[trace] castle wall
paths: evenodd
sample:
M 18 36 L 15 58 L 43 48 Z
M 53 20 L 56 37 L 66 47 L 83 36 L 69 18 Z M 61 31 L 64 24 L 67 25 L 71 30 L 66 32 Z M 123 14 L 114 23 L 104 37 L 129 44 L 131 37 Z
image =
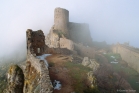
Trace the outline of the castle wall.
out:
M 27 61 L 31 62 L 31 64 L 38 72 L 42 72 L 41 71 L 40 62 L 39 64 L 40 60 L 41 59 L 38 59 L 31 54 L 29 50 L 28 49 L 27 60 Z
M 65 9 L 61 8 L 56 8 L 54 12 L 54 29 L 55 29 L 64 33 L 68 35 L 68 29 L 69 15 L 69 11 Z
M 64 38 L 60 38 L 60 48 L 66 48 L 70 50 L 74 50 L 74 45 L 72 41 L 68 39 Z
M 31 67 L 33 67 L 39 74 L 40 72 L 40 76 L 35 78 L 34 77 L 34 76 L 30 74 L 29 78 L 27 75 L 28 78 L 25 78 L 24 92 L 27 93 L 52 93 L 52 89 L 53 87 L 51 81 L 50 82 L 49 72 L 45 62 L 42 62 L 44 61 L 37 58 L 36 59 L 36 55 L 40 55 L 44 54 L 46 49 L 48 48 L 45 44 L 45 38 L 43 32 L 41 30 L 37 31 L 33 31 L 30 29 L 28 29 L 26 33 L 27 47 L 27 62 L 30 62 Z M 34 83 L 33 82 L 29 82 L 30 78 L 34 80 L 31 81 L 36 81 L 37 79 L 37 83 L 39 79 L 38 87 L 37 89 L 34 85 L 35 88 L 33 88 L 32 89 Z M 27 74 L 28 74 L 28 72 L 24 72 Z M 34 91 L 38 90 L 37 91 L 37 92 Z M 32 86 L 32 87 L 28 87 L 31 86 Z M 29 70 L 30 72 L 30 69 Z
M 114 53 L 119 53 L 121 56 L 122 60 L 126 61 L 130 67 L 131 67 L 137 71 L 138 73 L 139 71 L 139 53 L 136 51 L 135 51 L 132 49 L 130 47 L 118 44 L 119 45 L 115 45 L 112 49 Z
M 84 45 L 92 46 L 92 40 L 89 28 L 89 25 L 84 23 L 77 23 L 69 22 L 68 29 L 69 27 L 69 31 L 70 39 L 76 43 L 82 43 Z
M 80 44 L 76 44 L 75 42 L 74 46 L 75 44 L 75 52 L 76 50 L 78 54 L 83 57 L 87 57 L 94 58 L 95 54 L 95 52 L 94 48 L 88 46 L 84 46 Z

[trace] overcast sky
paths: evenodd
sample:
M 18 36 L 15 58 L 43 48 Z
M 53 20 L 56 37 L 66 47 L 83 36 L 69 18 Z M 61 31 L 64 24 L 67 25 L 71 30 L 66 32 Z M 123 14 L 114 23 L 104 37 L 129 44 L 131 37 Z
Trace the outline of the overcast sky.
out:
M 122 42 L 127 42 L 129 41 L 131 46 L 139 47 L 139 0 L 0 0 L 0 57 L 5 55 L 12 54 L 16 51 L 20 50 L 21 54 L 26 52 L 26 31 L 27 29 L 38 30 L 40 29 L 44 31 L 45 35 L 47 34 L 53 24 L 54 16 L 54 9 L 57 7 L 65 8 L 65 9 L 69 10 L 69 15 L 70 19 L 68 19 L 72 22 L 81 23 L 88 23 L 90 27 L 91 35 L 94 41 L 105 41 L 110 44 L 119 42 L 124 43 Z

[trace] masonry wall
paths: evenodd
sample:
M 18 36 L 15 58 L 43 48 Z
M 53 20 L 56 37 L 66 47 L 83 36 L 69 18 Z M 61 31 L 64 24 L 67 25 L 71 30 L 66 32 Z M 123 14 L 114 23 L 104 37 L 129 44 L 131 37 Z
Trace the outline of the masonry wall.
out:
M 89 25 L 84 23 L 77 23 L 69 22 L 69 26 L 68 24 L 70 38 L 73 42 L 78 43 L 83 43 L 81 44 L 88 46 L 86 45 L 91 46 L 92 46 L 92 41 L 91 34 L 89 29 Z
M 138 72 L 139 72 L 139 53 L 135 50 L 127 46 L 126 46 L 120 44 L 113 46 L 113 48 L 112 49 L 114 53 L 119 53 L 121 55 L 122 59 L 128 63 L 128 65 L 134 69 Z
M 73 41 L 70 40 L 65 38 L 60 38 L 60 48 L 66 48 L 70 50 L 74 50 L 74 45 Z
M 94 58 L 95 54 L 95 52 L 94 48 L 88 46 L 84 46 L 80 44 L 76 44 L 75 42 L 74 46 L 75 44 L 75 51 L 77 51 L 77 52 L 80 56 L 85 57 Z
M 27 48 L 27 62 L 30 62 L 30 66 L 34 68 L 37 72 L 38 73 L 41 75 L 37 77 L 34 77 L 34 75 L 31 75 L 33 73 L 31 72 L 30 76 L 28 77 L 27 75 L 25 78 L 24 92 L 27 93 L 52 93 L 52 91 L 53 87 L 51 82 L 50 80 L 48 68 L 45 63 L 41 60 L 35 57 L 38 55 L 41 55 L 45 53 L 45 51 L 48 47 L 45 44 L 45 38 L 43 32 L 41 30 L 35 31 L 30 30 L 32 29 L 28 29 L 26 32 Z M 39 82 L 37 86 L 37 87 L 32 85 L 34 85 L 33 81 L 34 83 L 37 79 L 37 82 Z M 28 72 L 24 72 L 27 74 L 28 74 Z M 38 47 L 39 49 L 39 54 L 38 51 Z M 30 72 L 30 69 L 27 70 Z M 27 68 L 27 65 L 26 66 Z M 29 87 L 30 86 L 32 87 Z
M 61 8 L 56 8 L 54 12 L 54 28 L 55 30 L 63 32 L 63 33 L 68 35 L 68 29 L 69 15 L 69 11 L 65 9 Z

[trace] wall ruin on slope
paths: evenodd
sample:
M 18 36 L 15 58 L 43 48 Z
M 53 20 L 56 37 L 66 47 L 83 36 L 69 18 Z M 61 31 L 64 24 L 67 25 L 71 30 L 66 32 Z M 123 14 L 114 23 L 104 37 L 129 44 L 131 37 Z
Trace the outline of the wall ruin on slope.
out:
M 78 55 L 83 56 L 81 57 L 85 57 L 94 58 L 95 54 L 95 49 L 93 47 L 85 46 L 81 45 L 83 44 L 76 44 L 75 42 L 74 46 L 75 44 L 75 51 L 77 51 Z
M 119 53 L 121 56 L 122 60 L 126 61 L 130 67 L 131 67 L 137 71 L 138 73 L 139 71 L 139 54 L 138 50 L 136 50 L 128 46 L 122 45 L 123 44 L 118 44 L 114 46 L 113 45 L 112 51 L 115 53 Z
M 25 77 L 24 93 L 52 93 L 52 88 L 53 88 L 52 84 L 50 80 L 48 68 L 44 62 L 42 61 L 44 60 L 37 59 L 36 56 L 41 55 L 45 53 L 46 48 L 48 48 L 45 44 L 45 38 L 43 32 L 41 30 L 35 31 L 30 30 L 32 29 L 28 29 L 26 32 L 27 48 L 27 62 L 25 74 L 26 78 Z M 33 68 L 37 71 L 34 75 L 33 73 L 35 72 L 31 71 L 32 67 Z M 35 85 L 33 84 L 37 83 L 37 85 Z M 38 76 L 36 76 L 36 75 L 37 72 L 37 75 L 40 75 Z M 31 64 L 28 64 L 29 63 Z

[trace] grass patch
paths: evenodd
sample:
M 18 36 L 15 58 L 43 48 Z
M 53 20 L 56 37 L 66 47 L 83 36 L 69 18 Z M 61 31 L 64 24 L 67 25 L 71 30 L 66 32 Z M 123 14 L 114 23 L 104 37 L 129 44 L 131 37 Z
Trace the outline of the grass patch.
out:
M 114 71 L 118 72 L 119 71 L 124 71 L 122 72 L 126 73 L 127 76 L 126 79 L 134 90 L 136 90 L 136 93 L 139 93 L 139 83 L 135 83 L 138 82 L 139 82 L 139 73 L 133 69 L 129 67 L 124 67 L 120 64 L 111 64 L 114 70 Z
M 109 62 L 114 61 L 114 59 L 119 60 L 121 60 L 121 58 L 120 54 L 116 53 L 108 53 L 103 55 L 108 59 Z M 110 57 L 112 56 L 116 58 L 114 58 Z
M 87 74 L 90 70 L 91 72 L 91 69 L 80 64 L 75 63 L 71 62 L 66 62 L 65 61 L 64 66 L 69 69 L 70 72 L 68 73 L 70 74 L 72 78 L 74 83 L 73 87 L 76 93 L 85 93 L 82 91 L 86 88 L 85 87 L 84 81 L 87 76 Z

